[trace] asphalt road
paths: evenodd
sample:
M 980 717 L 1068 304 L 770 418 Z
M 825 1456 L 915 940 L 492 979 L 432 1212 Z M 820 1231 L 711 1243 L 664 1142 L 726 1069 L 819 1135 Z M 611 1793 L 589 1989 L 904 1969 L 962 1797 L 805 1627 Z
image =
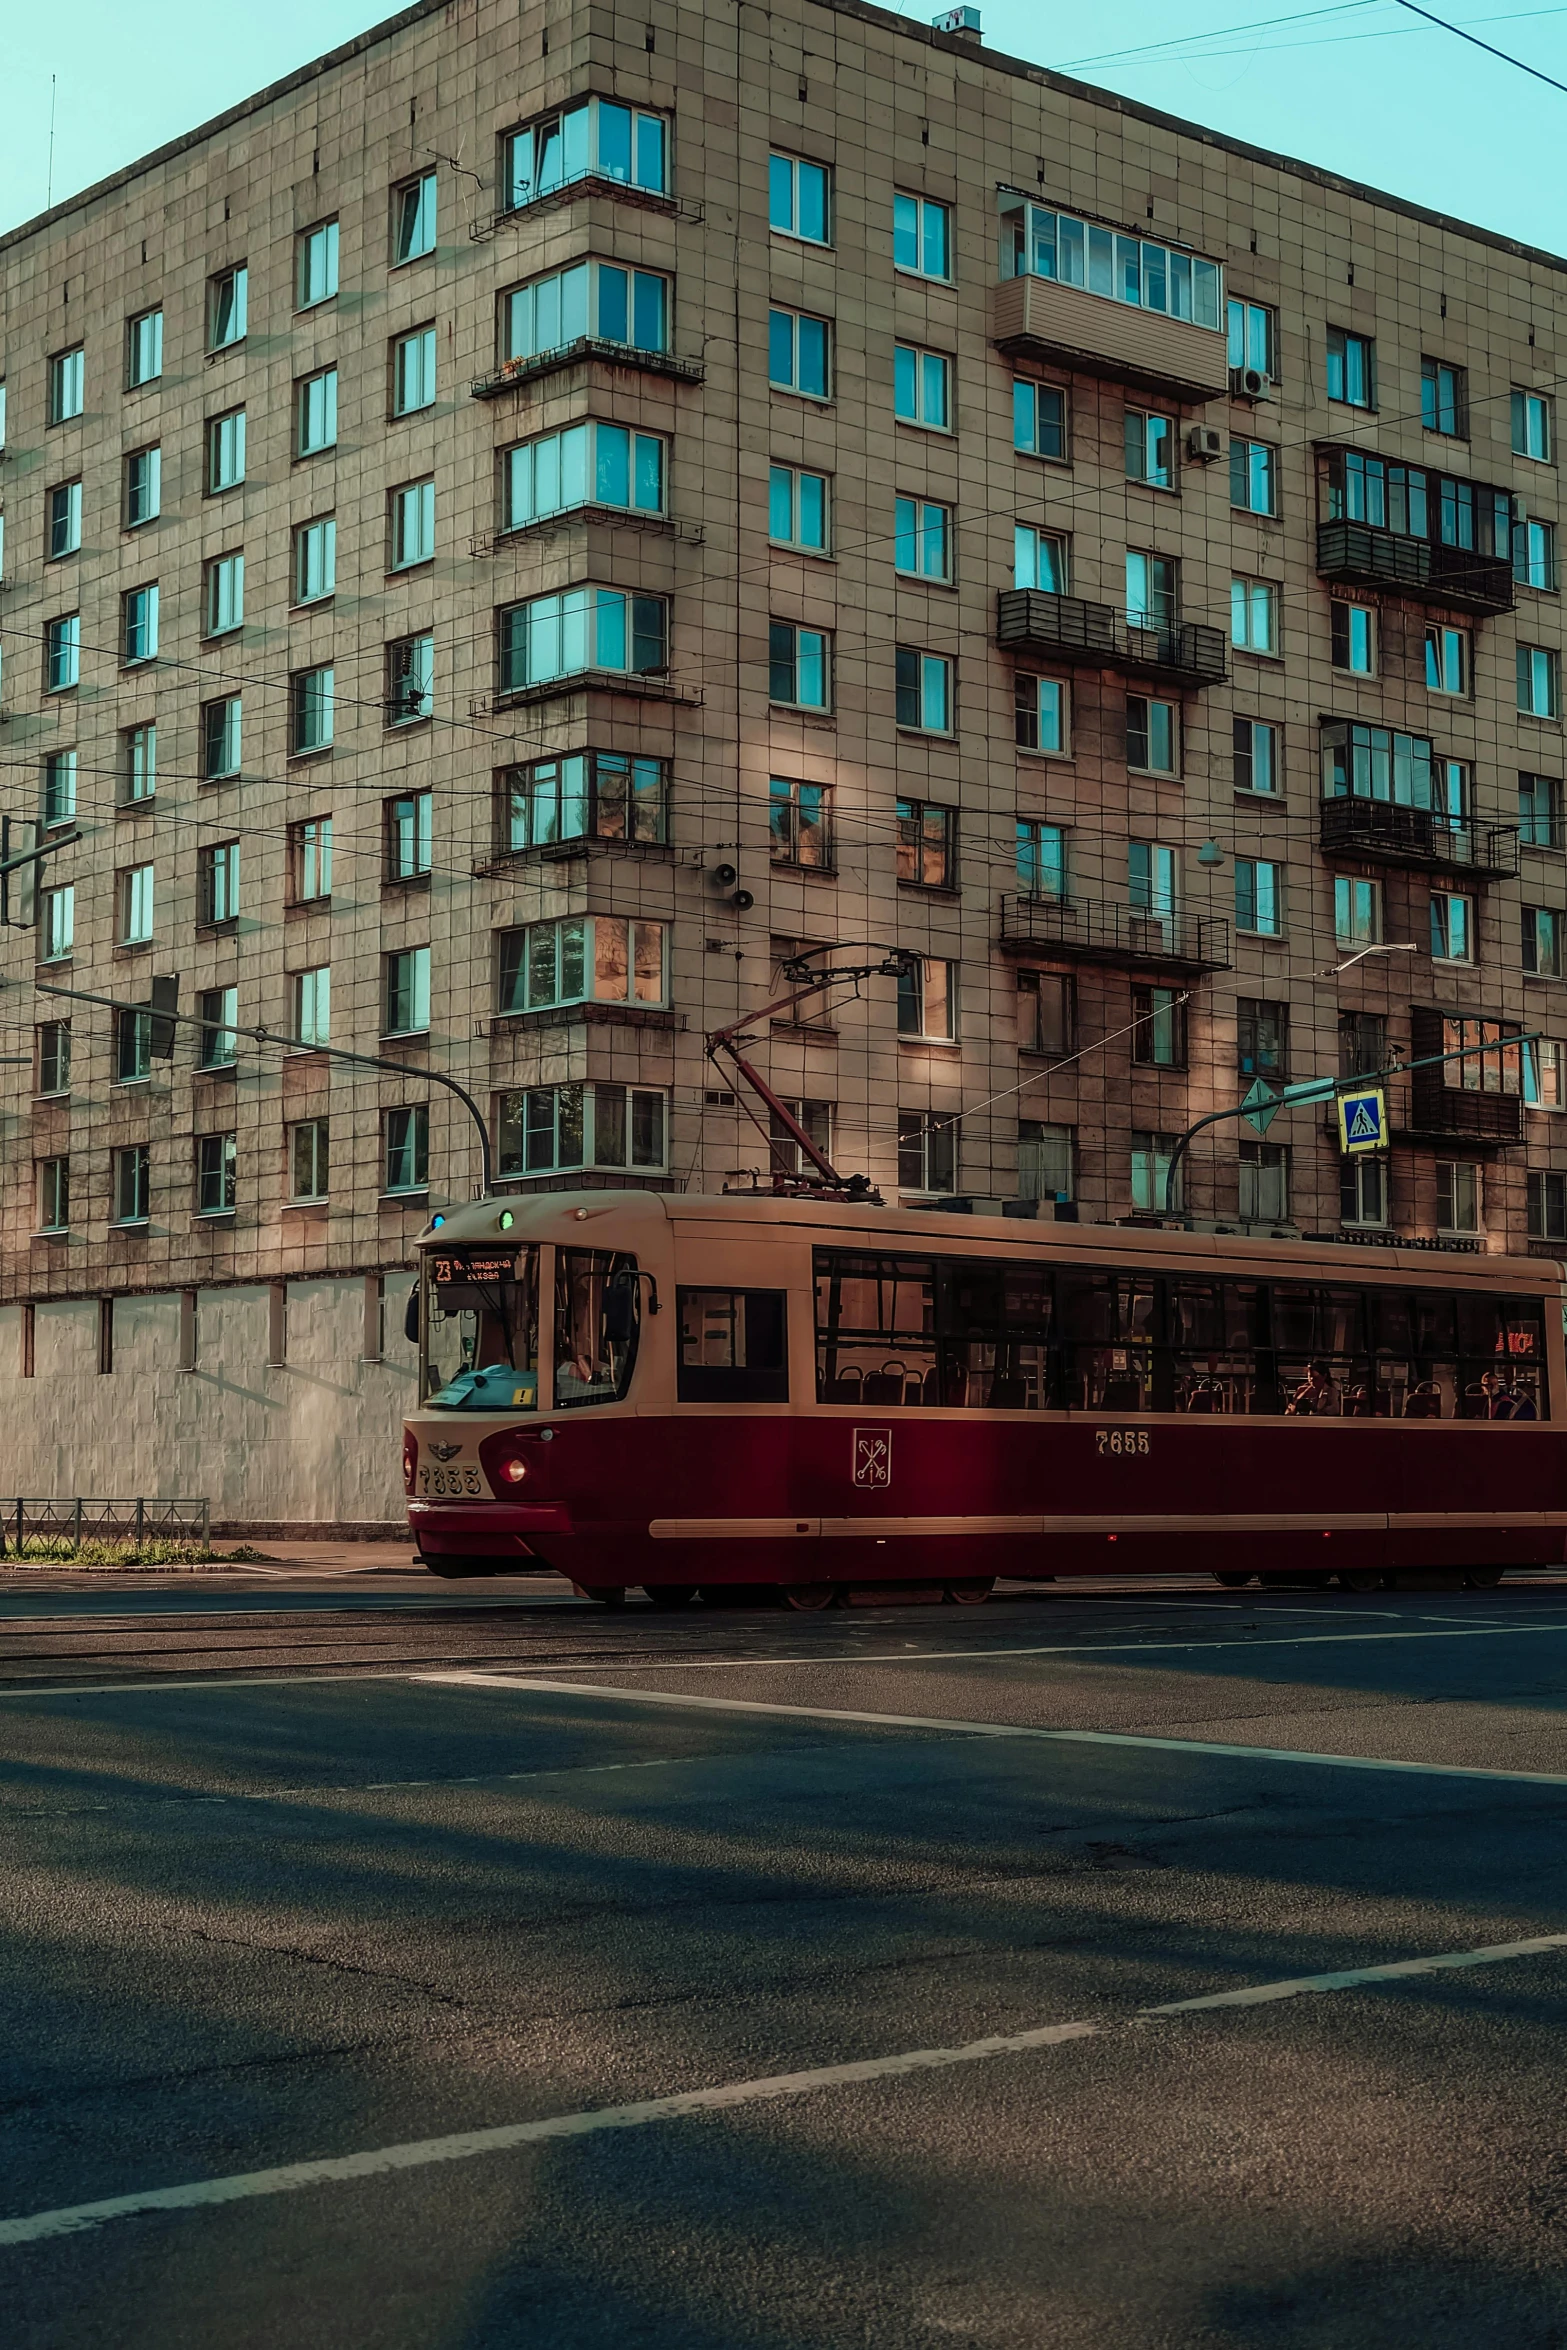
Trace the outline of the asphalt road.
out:
M 469 1587 L 374 1573 L 332 1580 L 10 1578 L 0 1595 L 0 2334 L 13 2350 L 1385 2350 L 1567 2346 L 1567 2184 L 1560 2021 L 1567 1984 L 1567 1578 L 1372 1596 L 1126 1584 L 1013 1591 L 984 1609 L 604 1614 L 527 1580 Z

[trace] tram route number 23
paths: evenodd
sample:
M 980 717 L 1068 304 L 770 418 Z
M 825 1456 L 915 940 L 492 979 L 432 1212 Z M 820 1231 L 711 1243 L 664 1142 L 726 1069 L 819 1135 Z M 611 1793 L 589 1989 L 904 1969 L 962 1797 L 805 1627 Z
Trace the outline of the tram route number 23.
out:
M 1114 1456 L 1147 1455 L 1150 1451 L 1150 1433 L 1145 1430 L 1119 1429 L 1095 1431 L 1097 1455 Z

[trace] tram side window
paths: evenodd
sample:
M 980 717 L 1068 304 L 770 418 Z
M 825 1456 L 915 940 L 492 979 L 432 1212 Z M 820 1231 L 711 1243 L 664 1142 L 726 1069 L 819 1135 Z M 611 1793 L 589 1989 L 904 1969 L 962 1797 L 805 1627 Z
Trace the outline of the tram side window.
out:
M 816 1303 L 819 1401 L 885 1406 L 938 1402 L 939 1390 L 935 1340 L 935 1266 L 930 1260 L 821 1251 L 816 1257 Z
M 940 1401 L 947 1406 L 1037 1411 L 1051 1404 L 1051 1351 L 1054 1305 L 1050 1267 L 958 1260 L 939 1266 Z
M 1151 1276 L 1062 1266 L 1057 1273 L 1064 1379 L 1063 1402 L 1070 1408 L 1130 1411 L 1159 1408 L 1155 1393 L 1155 1289 Z
M 787 1402 L 788 1394 L 786 1331 L 786 1294 L 780 1291 L 680 1288 L 677 1298 L 680 1335 L 677 1392 L 680 1401 L 711 1402 Z
M 641 1316 L 641 1287 L 635 1257 L 612 1252 L 557 1250 L 556 1260 L 554 1359 L 556 1409 L 621 1400 L 627 1392 L 636 1358 Z

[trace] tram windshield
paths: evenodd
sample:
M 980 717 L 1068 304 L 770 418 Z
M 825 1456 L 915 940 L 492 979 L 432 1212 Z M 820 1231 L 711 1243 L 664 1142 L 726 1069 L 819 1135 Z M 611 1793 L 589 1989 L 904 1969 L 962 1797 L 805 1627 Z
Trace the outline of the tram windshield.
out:
M 428 1252 L 424 1258 L 425 1307 L 421 1343 L 421 1399 L 441 1407 L 482 1411 L 537 1410 L 539 1390 L 537 1273 L 537 1248 L 521 1247 L 501 1250 L 474 1247 Z

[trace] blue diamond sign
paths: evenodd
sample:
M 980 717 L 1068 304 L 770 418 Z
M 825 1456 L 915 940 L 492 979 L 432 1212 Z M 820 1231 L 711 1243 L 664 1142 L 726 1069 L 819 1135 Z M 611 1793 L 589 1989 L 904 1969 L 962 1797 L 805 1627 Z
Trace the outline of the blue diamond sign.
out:
M 1338 1094 L 1337 1102 L 1341 1151 L 1345 1156 L 1380 1150 L 1386 1146 L 1387 1125 L 1385 1092 L 1380 1088 L 1368 1088 L 1357 1092 Z

